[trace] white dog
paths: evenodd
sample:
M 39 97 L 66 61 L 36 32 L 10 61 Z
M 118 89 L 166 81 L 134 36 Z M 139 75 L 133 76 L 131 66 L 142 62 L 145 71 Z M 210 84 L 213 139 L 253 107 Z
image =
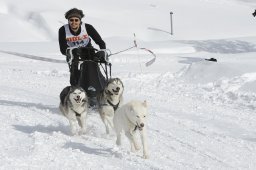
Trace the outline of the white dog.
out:
M 109 134 L 110 130 L 110 128 L 113 128 L 113 121 L 114 113 L 118 107 L 120 107 L 122 104 L 124 87 L 122 81 L 118 78 L 112 78 L 114 79 L 110 79 L 107 84 L 103 91 L 101 92 L 97 99 L 99 104 L 99 112 L 102 120 L 104 124 L 106 129 L 106 133 Z
M 68 119 L 70 124 L 71 132 L 74 135 L 81 134 L 85 133 L 86 129 L 86 118 L 88 106 L 88 101 L 87 96 L 85 91 L 80 87 L 79 87 L 68 86 L 64 88 L 60 94 L 60 103 L 59 108 L 63 115 Z M 78 130 L 78 125 L 82 129 Z
M 138 101 L 132 101 L 120 107 L 115 113 L 113 121 L 114 122 L 114 126 L 117 136 L 116 144 L 121 146 L 121 135 L 122 131 L 124 131 L 131 144 L 131 151 L 133 152 L 140 149 L 140 145 L 139 144 L 136 136 L 136 132 L 139 131 L 140 132 L 143 148 L 143 158 L 149 158 L 147 143 L 146 134 L 146 126 L 147 107 L 147 103 L 146 101 L 142 102 Z

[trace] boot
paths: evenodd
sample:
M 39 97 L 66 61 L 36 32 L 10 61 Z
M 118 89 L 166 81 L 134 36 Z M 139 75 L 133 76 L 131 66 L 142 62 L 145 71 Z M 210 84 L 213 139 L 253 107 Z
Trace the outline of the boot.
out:
M 89 97 L 89 107 L 92 108 L 97 108 L 98 106 L 98 102 L 96 97 Z

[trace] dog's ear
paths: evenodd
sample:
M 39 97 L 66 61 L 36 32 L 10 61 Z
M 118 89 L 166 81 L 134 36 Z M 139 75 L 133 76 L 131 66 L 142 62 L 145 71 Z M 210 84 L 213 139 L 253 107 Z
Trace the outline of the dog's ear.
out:
M 76 88 L 74 86 L 70 86 L 70 89 L 68 90 L 72 91 Z
M 142 103 L 144 107 L 147 107 L 147 101 L 145 99 L 143 103 Z
M 123 88 L 124 90 L 124 85 L 122 81 L 120 80 L 122 79 L 119 79 Z

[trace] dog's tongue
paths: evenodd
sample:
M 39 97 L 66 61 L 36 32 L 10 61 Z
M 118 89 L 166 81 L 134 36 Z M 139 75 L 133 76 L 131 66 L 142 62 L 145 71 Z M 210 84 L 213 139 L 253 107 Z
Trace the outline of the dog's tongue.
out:
M 79 98 L 75 98 L 77 99 L 73 99 L 78 103 L 80 103 L 81 99 Z
M 137 125 L 136 124 L 137 127 L 140 131 L 143 130 L 143 127 L 139 126 L 137 122 L 136 121 Z
M 117 95 L 119 94 L 119 90 L 112 89 L 112 90 L 116 96 Z

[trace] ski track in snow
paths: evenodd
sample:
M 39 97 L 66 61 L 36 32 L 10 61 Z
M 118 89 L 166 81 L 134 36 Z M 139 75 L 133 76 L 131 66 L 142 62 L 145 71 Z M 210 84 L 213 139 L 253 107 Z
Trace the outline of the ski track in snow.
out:
M 26 58 L 34 60 L 44 61 L 48 62 L 59 63 L 66 63 L 66 61 L 62 60 L 48 58 L 32 55 L 22 53 L 7 51 L 0 50 L 1 53 L 4 53 L 13 55 Z

